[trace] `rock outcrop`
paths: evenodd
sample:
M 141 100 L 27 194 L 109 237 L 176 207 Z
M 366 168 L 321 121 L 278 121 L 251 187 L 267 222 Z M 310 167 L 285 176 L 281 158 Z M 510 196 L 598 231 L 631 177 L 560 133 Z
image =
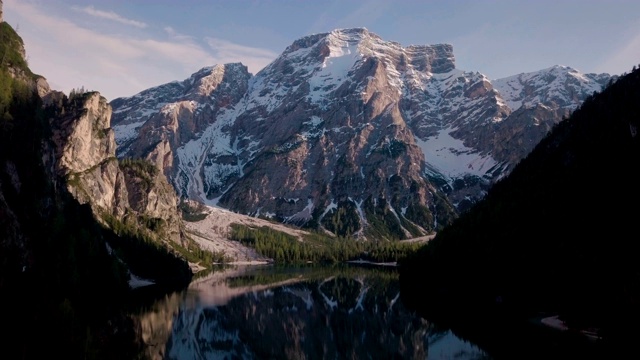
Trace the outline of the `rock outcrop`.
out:
M 115 156 L 114 135 L 109 123 L 110 105 L 96 93 L 66 95 L 51 90 L 43 77 L 33 74 L 26 64 L 22 38 L 4 21 L 0 26 L 0 51 L 3 55 L 0 71 L 0 294 L 0 304 L 5 309 L 11 309 L 3 318 L 3 324 L 12 329 L 5 338 L 7 357 L 38 358 L 49 356 L 110 358 L 115 357 L 136 358 L 132 325 L 121 308 L 130 287 L 127 283 L 133 273 L 160 283 L 183 286 L 192 276 L 188 263 L 148 236 L 153 231 L 155 238 L 171 245 L 170 239 L 180 239 L 170 222 L 177 218 L 176 197 L 165 178 L 156 171 L 152 182 L 163 183 L 166 187 L 140 190 L 133 184 L 148 173 L 129 173 L 128 169 L 137 163 L 120 165 Z M 137 230 L 123 236 L 114 228 L 99 226 L 106 216 L 109 224 L 127 222 L 127 229 Z M 38 346 L 33 346 L 33 338 L 38 338 Z
M 216 118 L 230 106 L 237 104 L 246 92 L 250 76 L 245 65 L 237 64 L 227 64 L 202 69 L 183 82 L 174 82 L 168 85 L 149 89 L 127 100 L 119 99 L 112 101 L 111 105 L 118 109 L 114 114 L 114 121 L 120 128 L 118 155 L 135 157 L 139 154 L 143 154 L 168 176 L 175 174 L 174 164 L 175 150 L 182 145 L 193 139 L 208 127 L 216 122 Z
M 116 147 L 113 131 L 110 126 L 111 105 L 97 92 L 76 95 L 68 101 L 64 100 L 61 107 L 57 108 L 58 115 L 50 119 L 53 131 L 52 138 L 55 145 L 56 169 L 58 176 L 65 178 L 67 190 L 82 204 L 89 203 L 97 218 L 102 220 L 106 216 L 112 216 L 122 221 L 131 221 L 142 224 L 147 223 L 162 224 L 160 228 L 154 226 L 154 231 L 176 242 L 181 241 L 181 223 L 177 206 L 178 200 L 173 189 L 162 174 L 154 167 L 139 161 L 117 161 L 115 154 Z

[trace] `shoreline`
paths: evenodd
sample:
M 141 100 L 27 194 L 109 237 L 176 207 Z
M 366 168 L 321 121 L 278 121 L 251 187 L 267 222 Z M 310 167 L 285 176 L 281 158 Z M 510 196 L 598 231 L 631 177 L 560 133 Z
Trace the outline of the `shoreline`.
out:
M 360 259 L 356 260 L 350 260 L 346 261 L 346 263 L 357 264 L 364 264 L 380 266 L 394 267 L 398 267 L 397 262 L 376 262 L 365 260 Z

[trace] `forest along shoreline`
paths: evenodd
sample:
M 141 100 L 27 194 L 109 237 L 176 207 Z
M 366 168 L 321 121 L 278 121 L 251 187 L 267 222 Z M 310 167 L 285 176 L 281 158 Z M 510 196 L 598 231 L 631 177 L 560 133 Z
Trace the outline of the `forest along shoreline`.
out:
M 271 220 L 239 214 L 222 208 L 207 205 L 191 200 L 183 200 L 181 205 L 187 235 L 204 250 L 217 254 L 215 258 L 220 260 L 215 263 L 256 265 L 274 263 L 280 264 L 331 263 L 352 261 L 375 264 L 395 264 L 435 236 L 434 234 L 405 240 L 375 241 L 362 241 L 352 238 L 345 238 L 301 228 L 295 228 Z M 202 269 L 191 264 L 196 272 Z

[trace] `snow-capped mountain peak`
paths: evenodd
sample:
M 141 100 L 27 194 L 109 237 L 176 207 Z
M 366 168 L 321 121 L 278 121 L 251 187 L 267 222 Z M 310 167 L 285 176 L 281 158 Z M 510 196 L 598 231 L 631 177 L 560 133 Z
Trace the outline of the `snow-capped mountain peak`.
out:
M 572 110 L 587 96 L 600 91 L 609 79 L 608 74 L 584 74 L 573 68 L 566 66 L 557 65 L 541 70 L 512 76 L 492 81 L 494 86 L 500 93 L 512 110 L 516 110 L 521 106 L 532 107 L 540 103 L 549 103 L 555 106 Z
M 457 70 L 451 44 L 405 46 L 383 39 L 363 27 L 306 36 L 294 41 L 280 56 L 253 77 L 242 64 L 218 65 L 201 69 L 186 80 L 162 85 L 128 98 L 113 100 L 114 124 L 119 156 L 147 157 L 166 173 L 182 195 L 251 215 L 272 217 L 283 221 L 312 224 L 335 234 L 368 234 L 399 239 L 433 232 L 456 216 L 456 209 L 481 197 L 491 182 L 503 176 L 543 137 L 551 126 L 609 80 L 608 74 L 583 74 L 569 67 L 560 66 L 492 81 L 481 73 Z M 383 221 L 385 229 L 371 225 Z

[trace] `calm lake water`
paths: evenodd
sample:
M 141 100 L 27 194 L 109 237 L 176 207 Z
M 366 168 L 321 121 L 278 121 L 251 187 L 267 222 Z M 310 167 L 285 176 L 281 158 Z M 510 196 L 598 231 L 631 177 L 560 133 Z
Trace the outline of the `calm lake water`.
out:
M 141 311 L 136 317 L 148 356 L 158 359 L 395 359 L 489 359 L 480 348 L 455 336 L 451 331 L 438 327 L 405 308 L 400 300 L 397 270 L 393 268 L 367 268 L 359 266 L 340 265 L 331 267 L 325 266 L 301 267 L 255 266 L 235 267 L 219 270 L 193 281 L 186 290 L 166 295 Z

